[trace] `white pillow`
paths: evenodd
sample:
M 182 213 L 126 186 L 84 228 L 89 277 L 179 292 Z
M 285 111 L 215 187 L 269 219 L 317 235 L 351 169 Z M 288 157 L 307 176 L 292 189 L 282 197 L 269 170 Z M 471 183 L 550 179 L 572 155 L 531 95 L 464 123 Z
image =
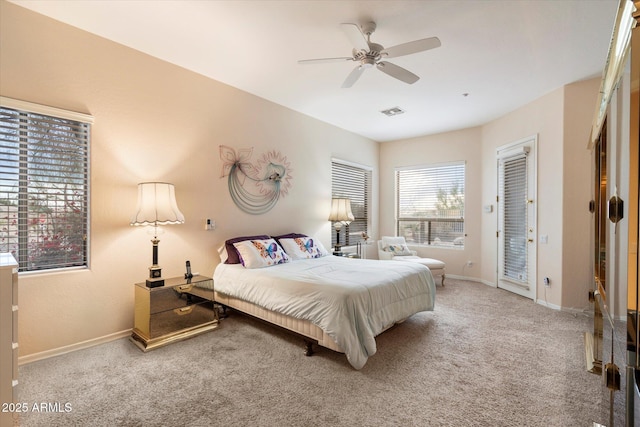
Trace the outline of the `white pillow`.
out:
M 329 255 L 328 251 L 327 251 L 319 240 L 309 237 L 300 237 L 296 238 L 287 238 L 279 240 L 286 253 L 293 259 L 304 259 L 317 258 Z
M 221 263 L 225 263 L 228 257 L 226 249 L 224 243 L 222 246 L 218 248 L 218 252 L 220 256 L 221 262 Z
M 233 243 L 233 245 L 237 250 L 240 256 L 240 260 L 242 265 L 247 268 L 259 268 L 289 262 L 289 257 L 276 242 L 274 239 L 268 239 L 264 240 L 249 240 Z
M 388 237 L 384 236 L 386 237 L 382 237 L 383 249 L 385 251 L 393 253 L 393 255 L 398 256 L 413 255 L 412 251 L 408 247 L 404 238 L 402 237 Z

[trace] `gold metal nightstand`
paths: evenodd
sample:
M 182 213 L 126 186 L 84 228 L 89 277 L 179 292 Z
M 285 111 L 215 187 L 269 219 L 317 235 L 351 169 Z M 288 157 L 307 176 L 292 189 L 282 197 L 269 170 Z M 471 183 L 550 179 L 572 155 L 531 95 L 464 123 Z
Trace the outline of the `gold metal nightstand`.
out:
M 155 348 L 194 336 L 217 328 L 219 320 L 213 303 L 214 293 L 213 278 L 197 275 L 190 279 L 178 277 L 165 280 L 165 285 L 161 287 L 150 288 L 143 282 L 135 284 L 135 313 L 134 328 L 130 340 L 145 352 Z

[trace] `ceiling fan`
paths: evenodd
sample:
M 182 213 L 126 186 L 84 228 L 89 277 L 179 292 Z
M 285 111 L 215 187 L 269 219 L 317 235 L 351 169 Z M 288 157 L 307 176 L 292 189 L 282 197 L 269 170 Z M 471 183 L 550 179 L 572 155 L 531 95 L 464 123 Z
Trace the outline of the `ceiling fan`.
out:
M 375 22 L 370 22 L 360 26 L 353 23 L 344 23 L 340 25 L 354 47 L 351 57 L 324 58 L 316 59 L 299 60 L 298 64 L 304 64 L 328 62 L 354 61 L 359 63 L 347 77 L 341 88 L 350 88 L 359 78 L 366 69 L 375 67 L 386 74 L 408 84 L 412 84 L 419 80 L 419 76 L 395 64 L 382 60 L 412 54 L 440 47 L 442 42 L 436 37 L 431 37 L 401 44 L 385 49 L 382 45 L 371 42 L 370 38 L 376 28 Z

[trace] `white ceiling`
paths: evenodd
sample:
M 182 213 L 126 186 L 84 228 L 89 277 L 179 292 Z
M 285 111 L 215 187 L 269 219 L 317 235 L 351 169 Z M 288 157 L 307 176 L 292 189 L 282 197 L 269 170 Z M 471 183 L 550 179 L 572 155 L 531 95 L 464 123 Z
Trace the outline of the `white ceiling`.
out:
M 614 0 L 587 0 L 345 1 L 294 1 L 128 0 L 79 1 L 75 0 L 11 0 L 16 4 L 207 76 L 292 109 L 377 141 L 388 141 L 476 126 L 486 123 L 566 84 L 602 75 L 618 3 Z M 388 47 L 417 39 L 438 36 L 442 44 L 441 48 L 388 60 L 417 74 L 421 79 L 412 86 L 398 81 L 375 69 L 368 69 L 351 89 L 342 89 L 341 84 L 354 67 L 354 61 L 303 65 L 296 63 L 301 59 L 350 56 L 352 47 L 339 25 L 346 22 L 359 23 L 375 21 L 378 27 L 370 40 Z M 379 111 L 398 106 L 407 113 L 389 118 Z

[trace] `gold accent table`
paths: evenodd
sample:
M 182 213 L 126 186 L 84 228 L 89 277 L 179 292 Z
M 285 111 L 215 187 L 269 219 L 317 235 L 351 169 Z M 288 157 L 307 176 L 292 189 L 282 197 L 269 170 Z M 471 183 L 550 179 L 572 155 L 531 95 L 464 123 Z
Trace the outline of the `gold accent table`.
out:
M 150 288 L 143 282 L 135 284 L 135 313 L 134 326 L 130 340 L 145 352 L 161 346 L 192 337 L 217 328 L 219 323 L 218 315 L 213 305 L 214 293 L 213 278 L 197 275 L 189 280 L 181 277 L 170 278 L 165 280 L 165 285 L 161 287 Z

